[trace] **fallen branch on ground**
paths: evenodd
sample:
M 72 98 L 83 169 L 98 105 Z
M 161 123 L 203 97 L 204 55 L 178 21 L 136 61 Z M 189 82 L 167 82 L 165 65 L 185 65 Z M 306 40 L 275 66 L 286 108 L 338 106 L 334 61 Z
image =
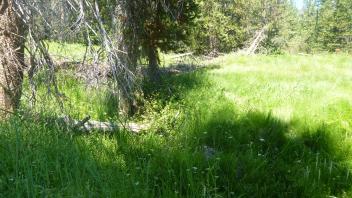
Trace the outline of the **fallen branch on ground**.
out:
M 125 125 L 109 122 L 105 122 L 90 120 L 92 118 L 89 116 L 86 117 L 82 120 L 77 120 L 67 117 L 69 116 L 65 116 L 61 118 L 60 119 L 66 126 L 74 131 L 78 131 L 84 133 L 88 133 L 88 134 L 94 131 L 104 133 L 113 133 L 118 131 L 125 130 L 129 131 L 135 134 L 138 134 L 148 129 L 149 127 L 148 125 L 142 124 L 132 123 L 128 123 Z

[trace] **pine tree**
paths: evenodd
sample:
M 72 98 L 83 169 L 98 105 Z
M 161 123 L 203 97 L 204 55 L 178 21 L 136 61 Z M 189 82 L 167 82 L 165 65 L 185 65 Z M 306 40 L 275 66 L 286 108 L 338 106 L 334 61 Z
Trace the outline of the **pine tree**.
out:
M 149 63 L 149 71 L 150 79 L 154 80 L 158 78 L 159 56 L 159 50 L 165 52 L 171 50 L 175 50 L 178 46 L 179 42 L 189 42 L 189 35 L 193 25 L 194 20 L 197 16 L 198 6 L 194 0 L 171 0 L 167 1 L 155 0 L 137 0 L 135 1 L 127 1 L 126 5 L 129 13 L 124 20 L 129 20 L 129 25 L 124 29 L 125 39 L 133 39 L 135 43 L 138 43 L 140 51 L 134 53 L 137 53 L 139 58 L 146 57 Z

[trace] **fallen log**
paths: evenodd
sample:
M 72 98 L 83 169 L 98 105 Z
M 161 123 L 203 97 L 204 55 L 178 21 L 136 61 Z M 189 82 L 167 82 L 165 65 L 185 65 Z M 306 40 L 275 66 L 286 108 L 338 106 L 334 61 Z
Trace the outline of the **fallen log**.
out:
M 149 127 L 149 126 L 144 124 L 130 123 L 128 123 L 124 124 L 126 125 L 109 122 L 104 122 L 92 120 L 90 116 L 85 117 L 83 120 L 77 120 L 73 119 L 68 116 L 65 116 L 59 119 L 64 123 L 65 127 L 72 129 L 72 131 L 76 131 L 84 133 L 88 133 L 88 134 L 94 131 L 96 132 L 107 133 L 113 133 L 118 131 L 125 130 L 129 131 L 135 134 L 138 134 L 142 132 L 142 131 L 146 131 Z

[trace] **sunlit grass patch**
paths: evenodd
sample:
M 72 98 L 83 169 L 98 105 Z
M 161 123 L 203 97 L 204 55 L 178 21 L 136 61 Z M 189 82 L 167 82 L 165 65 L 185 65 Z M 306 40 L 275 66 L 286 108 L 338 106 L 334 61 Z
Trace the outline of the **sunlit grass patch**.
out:
M 48 42 L 49 49 L 49 53 L 57 60 L 67 59 L 67 58 L 71 60 L 69 61 L 82 61 L 86 52 L 86 46 L 82 45 L 84 44 L 74 43 L 64 43 L 52 42 Z

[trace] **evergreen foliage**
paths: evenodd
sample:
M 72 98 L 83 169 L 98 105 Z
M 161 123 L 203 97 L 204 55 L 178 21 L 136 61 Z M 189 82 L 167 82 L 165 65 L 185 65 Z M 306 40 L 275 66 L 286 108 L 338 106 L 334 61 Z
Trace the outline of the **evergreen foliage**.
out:
M 305 52 L 328 51 L 342 50 L 346 51 L 351 50 L 352 42 L 352 2 L 348 0 L 326 0 L 322 1 L 306 0 L 304 10 L 299 10 L 295 6 L 293 1 L 287 0 L 278 1 L 274 0 L 266 0 L 262 1 L 252 0 L 241 0 L 237 1 L 225 0 L 198 0 L 200 7 L 200 16 L 197 20 L 197 25 L 192 36 L 194 42 L 192 46 L 192 50 L 201 53 L 209 54 L 215 52 L 221 52 L 225 53 L 248 47 L 256 33 L 266 26 L 265 38 L 256 52 L 271 54 L 274 53 L 291 52 L 289 53 Z
M 317 10 L 316 23 L 317 27 L 315 29 L 317 32 L 313 35 L 315 35 L 315 41 L 321 49 L 330 51 L 334 51 L 337 49 L 351 49 L 352 33 L 352 2 L 348 0 L 326 0 L 324 1 L 320 1 L 316 8 Z

